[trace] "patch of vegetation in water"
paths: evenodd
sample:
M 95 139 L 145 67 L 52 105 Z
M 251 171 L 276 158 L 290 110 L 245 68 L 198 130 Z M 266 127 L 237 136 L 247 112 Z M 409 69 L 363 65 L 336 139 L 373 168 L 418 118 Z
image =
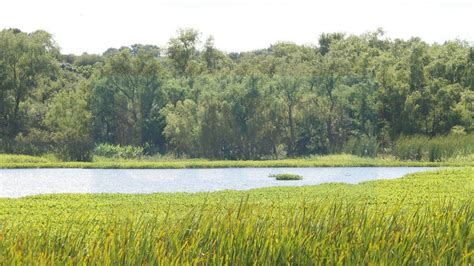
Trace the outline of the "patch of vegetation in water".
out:
M 295 174 L 284 173 L 282 174 L 273 174 L 268 177 L 276 178 L 274 179 L 284 181 L 287 180 L 302 180 L 303 178 L 303 176 Z

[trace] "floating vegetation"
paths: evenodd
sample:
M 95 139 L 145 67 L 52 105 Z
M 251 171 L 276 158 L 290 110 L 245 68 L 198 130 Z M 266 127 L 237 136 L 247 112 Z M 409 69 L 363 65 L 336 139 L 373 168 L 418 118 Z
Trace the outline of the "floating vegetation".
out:
M 303 178 L 303 176 L 294 174 L 283 173 L 285 174 L 273 174 L 268 177 L 276 178 L 274 179 L 278 180 L 302 180 Z

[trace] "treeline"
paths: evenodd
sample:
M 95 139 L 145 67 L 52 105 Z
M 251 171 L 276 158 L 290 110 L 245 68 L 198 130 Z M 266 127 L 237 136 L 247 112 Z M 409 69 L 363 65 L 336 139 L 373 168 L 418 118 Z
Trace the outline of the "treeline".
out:
M 42 31 L 26 33 L 15 28 L 0 31 L 0 152 L 31 154 L 54 152 L 66 160 L 91 160 L 93 148 L 101 144 L 140 146 L 146 154 L 169 153 L 178 156 L 230 159 L 261 159 L 347 152 L 370 156 L 391 151 L 396 140 L 402 136 L 423 135 L 429 137 L 446 135 L 453 131 L 466 135 L 474 130 L 474 48 L 468 42 L 452 41 L 441 44 L 428 44 L 417 38 L 406 40 L 384 38 L 381 30 L 357 36 L 334 33 L 321 35 L 314 46 L 278 43 L 266 49 L 241 53 L 225 53 L 215 48 L 211 37 L 202 42 L 200 33 L 192 29 L 182 29 L 163 47 L 139 44 L 105 51 L 102 55 L 84 54 L 79 56 L 62 54 L 49 33 Z

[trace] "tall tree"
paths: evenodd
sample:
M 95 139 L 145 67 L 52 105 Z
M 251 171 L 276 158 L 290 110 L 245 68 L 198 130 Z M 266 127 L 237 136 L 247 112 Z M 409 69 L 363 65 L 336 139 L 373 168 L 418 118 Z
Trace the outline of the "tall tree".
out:
M 115 134 L 116 142 L 125 145 L 143 145 L 147 143 L 155 145 L 163 145 L 163 140 L 161 134 L 162 127 L 159 111 L 165 104 L 165 100 L 162 88 L 162 70 L 158 58 L 158 49 L 153 47 L 135 46 L 131 48 L 123 48 L 118 52 L 106 58 L 105 63 L 99 74 L 98 78 L 104 82 L 101 86 L 112 90 L 115 119 L 119 122 L 115 127 L 117 131 Z M 107 93 L 101 95 L 107 95 Z
M 26 129 L 21 127 L 25 124 L 24 117 L 21 106 L 33 90 L 38 86 L 39 80 L 43 77 L 53 77 L 55 70 L 55 58 L 58 54 L 58 48 L 52 39 L 50 34 L 43 31 L 38 31 L 28 34 L 16 29 L 0 30 L 0 70 L 2 70 L 2 74 L 0 74 L 1 99 L 0 118 L 2 125 L 0 129 L 0 136 L 11 140 L 21 131 Z
M 92 158 L 92 153 L 93 145 L 91 135 L 91 124 L 90 99 L 91 92 L 90 85 L 87 81 L 84 81 L 71 90 L 63 90 L 54 97 L 49 105 L 48 111 L 45 118 L 45 123 L 51 133 L 51 139 L 60 158 L 67 161 L 90 161 Z
M 168 44 L 167 53 L 173 67 L 177 75 L 182 75 L 187 76 L 192 75 L 194 71 L 192 63 L 198 56 L 198 51 L 197 46 L 200 40 L 199 37 L 200 33 L 196 30 L 188 28 L 178 29 L 178 36 L 169 40 Z

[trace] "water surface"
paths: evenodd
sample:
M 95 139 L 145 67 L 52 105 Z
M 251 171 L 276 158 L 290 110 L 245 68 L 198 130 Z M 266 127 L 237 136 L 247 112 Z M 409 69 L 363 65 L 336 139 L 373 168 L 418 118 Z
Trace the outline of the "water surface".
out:
M 292 186 L 315 185 L 330 182 L 339 182 L 355 184 L 361 182 L 370 180 L 399 178 L 407 174 L 432 169 L 424 167 L 318 167 L 316 168 L 221 168 L 199 169 L 0 169 L 0 197 L 18 197 L 41 194 L 62 193 L 143 193 L 166 192 L 198 192 L 228 190 L 244 190 L 274 186 Z M 305 179 L 293 181 L 278 181 L 267 176 L 280 173 L 288 173 L 302 175 Z

